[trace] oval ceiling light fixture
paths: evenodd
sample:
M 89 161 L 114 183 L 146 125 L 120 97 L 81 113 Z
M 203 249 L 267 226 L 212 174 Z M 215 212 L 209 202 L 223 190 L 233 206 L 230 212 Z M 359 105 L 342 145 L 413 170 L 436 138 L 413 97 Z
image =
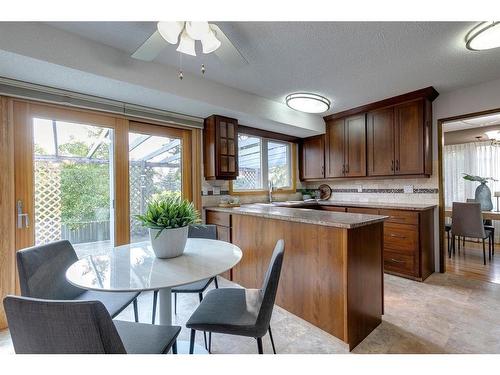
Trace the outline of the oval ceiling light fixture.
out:
M 298 111 L 309 113 L 321 113 L 325 112 L 330 108 L 331 102 L 327 98 L 317 94 L 301 92 L 297 92 L 288 95 L 285 100 L 287 105 L 291 108 Z
M 500 47 L 500 21 L 485 21 L 487 22 L 482 22 L 469 31 L 465 38 L 466 44 L 467 49 L 475 51 L 486 50 Z

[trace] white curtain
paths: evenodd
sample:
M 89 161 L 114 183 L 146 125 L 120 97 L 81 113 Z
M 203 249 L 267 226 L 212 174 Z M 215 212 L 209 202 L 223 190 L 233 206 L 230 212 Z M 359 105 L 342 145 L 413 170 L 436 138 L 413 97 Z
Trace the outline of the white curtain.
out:
M 464 202 L 468 199 L 473 199 L 475 195 L 475 191 L 479 183 L 468 181 L 463 179 L 463 173 L 485 177 L 493 177 L 499 181 L 488 181 L 488 185 L 492 193 L 493 211 L 497 211 L 497 199 L 493 196 L 495 191 L 500 191 L 500 150 L 500 146 L 494 146 L 489 142 L 474 142 L 462 144 L 444 146 L 444 175 L 445 207 L 451 207 L 453 201 Z M 500 241 L 500 221 L 494 222 L 496 242 Z

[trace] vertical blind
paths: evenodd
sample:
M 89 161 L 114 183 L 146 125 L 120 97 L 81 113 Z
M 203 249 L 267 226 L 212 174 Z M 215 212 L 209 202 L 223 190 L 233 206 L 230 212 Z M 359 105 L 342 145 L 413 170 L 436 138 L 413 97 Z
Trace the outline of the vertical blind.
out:
M 497 211 L 497 199 L 493 196 L 495 191 L 500 191 L 500 150 L 500 146 L 495 146 L 488 142 L 476 142 L 444 146 L 444 183 L 445 207 L 451 207 L 453 202 L 464 202 L 468 199 L 473 199 L 475 195 L 475 191 L 479 183 L 468 181 L 463 179 L 463 173 L 485 177 L 492 177 L 499 181 L 488 181 L 488 185 L 492 193 L 493 211 Z M 495 242 L 500 241 L 500 222 L 493 222 L 495 229 Z

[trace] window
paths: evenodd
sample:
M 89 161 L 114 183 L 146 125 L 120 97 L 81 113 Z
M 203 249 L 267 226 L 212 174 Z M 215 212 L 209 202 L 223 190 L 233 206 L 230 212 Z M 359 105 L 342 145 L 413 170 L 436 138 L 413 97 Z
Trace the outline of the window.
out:
M 292 167 L 292 144 L 288 142 L 268 139 L 240 133 L 238 136 L 238 152 L 239 174 L 237 178 L 232 185 L 232 190 L 238 192 L 267 190 L 270 181 L 276 189 L 287 190 L 294 189 Z

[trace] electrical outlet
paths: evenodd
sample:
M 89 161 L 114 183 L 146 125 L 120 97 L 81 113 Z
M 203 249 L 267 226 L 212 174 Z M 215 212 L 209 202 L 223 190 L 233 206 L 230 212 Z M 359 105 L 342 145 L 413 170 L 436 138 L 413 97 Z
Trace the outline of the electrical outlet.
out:
M 220 195 L 221 191 L 221 188 L 219 187 L 213 186 L 213 195 Z
M 362 186 L 358 186 L 357 189 L 358 193 L 362 193 L 363 189 L 362 190 Z
M 208 188 L 206 187 L 202 187 L 202 194 L 203 196 L 207 196 L 208 194 Z
M 414 187 L 412 186 L 414 185 L 405 185 L 404 188 L 404 193 L 409 194 L 413 194 Z

